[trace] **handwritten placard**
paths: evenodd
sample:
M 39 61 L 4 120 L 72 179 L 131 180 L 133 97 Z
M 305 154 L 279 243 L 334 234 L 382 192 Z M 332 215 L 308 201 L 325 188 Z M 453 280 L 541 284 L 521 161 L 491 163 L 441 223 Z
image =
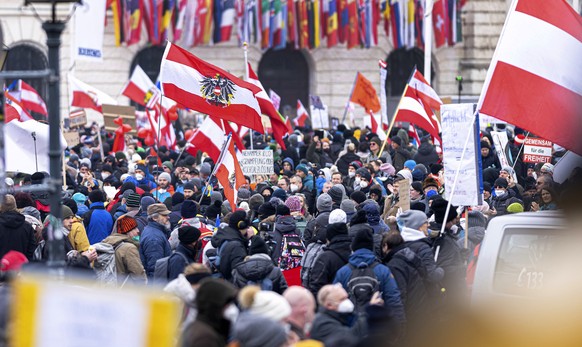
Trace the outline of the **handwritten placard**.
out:
M 241 168 L 244 174 L 249 176 L 256 175 L 269 175 L 274 172 L 273 163 L 273 154 L 272 150 L 243 150 L 241 156 L 239 156 Z

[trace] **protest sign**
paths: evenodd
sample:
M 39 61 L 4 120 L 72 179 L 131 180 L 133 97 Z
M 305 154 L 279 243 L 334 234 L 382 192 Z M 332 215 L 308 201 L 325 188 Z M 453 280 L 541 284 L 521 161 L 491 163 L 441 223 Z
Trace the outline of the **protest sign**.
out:
M 80 139 L 79 132 L 77 131 L 71 131 L 67 132 L 63 132 L 63 135 L 65 139 L 67 146 L 71 148 L 72 147 L 73 147 L 80 143 Z
M 509 142 L 506 131 L 497 132 L 492 130 L 491 135 L 493 139 L 493 144 L 497 154 L 500 163 L 502 168 L 508 166 L 513 167 L 514 162 L 514 158 L 509 157 L 511 154 L 508 145 Z M 515 173 L 514 172 L 513 177 L 514 182 L 518 181 Z
M 406 211 L 410 209 L 410 192 L 411 182 L 407 179 L 405 179 L 398 182 L 399 186 L 398 192 L 399 200 L 399 205 L 401 209 L 401 211 Z
M 316 108 L 311 104 L 310 109 L 312 128 L 315 129 L 329 129 L 330 126 L 329 121 L 329 116 L 328 109 L 327 105 L 323 105 L 323 109 Z
M 119 117 L 123 117 L 123 124 L 129 124 L 133 129 L 127 134 L 132 135 L 137 134 L 137 128 L 135 111 L 135 107 L 131 106 L 106 105 L 102 105 L 105 128 L 107 131 L 114 132 L 118 129 L 119 125 L 115 124 L 114 120 Z
M 245 175 L 270 175 L 273 171 L 273 154 L 272 150 L 243 150 L 239 158 L 240 165 L 242 170 Z
M 453 104 L 441 106 L 441 122 L 443 146 L 443 164 L 445 171 L 445 196 L 453 205 L 466 206 L 480 205 L 482 201 L 482 182 L 480 166 L 479 133 L 479 122 L 477 118 L 474 122 L 474 117 L 479 117 L 474 113 L 475 104 Z M 458 177 L 455 185 L 454 182 L 458 170 Z
M 75 14 L 74 49 L 73 59 L 86 60 L 100 63 L 103 59 L 103 44 L 106 4 L 106 0 L 84 0 L 76 7 Z
M 551 163 L 552 151 L 552 142 L 539 138 L 535 138 L 527 137 L 524 142 L 523 158 L 523 162 L 528 163 Z
M 79 127 L 83 126 L 87 124 L 87 116 L 85 110 L 81 109 L 79 109 L 70 113 L 69 118 L 69 128 L 78 127 Z

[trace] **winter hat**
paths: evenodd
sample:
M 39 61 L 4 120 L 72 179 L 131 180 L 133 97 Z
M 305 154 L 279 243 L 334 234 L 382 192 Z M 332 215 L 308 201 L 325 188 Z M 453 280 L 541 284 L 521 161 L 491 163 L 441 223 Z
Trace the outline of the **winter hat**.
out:
M 367 169 L 365 168 L 361 168 L 356 170 L 356 174 L 361 176 L 361 177 L 365 179 L 369 182 L 371 179 L 371 175 Z
M 420 211 L 424 213 L 424 212 L 426 209 L 426 204 L 422 202 L 418 201 L 416 202 L 412 202 L 409 209 L 414 210 Z
M 400 146 L 402 146 L 402 139 L 398 136 L 393 136 L 390 140 Z
M 0 262 L 0 271 L 4 272 L 13 271 L 19 271 L 24 264 L 28 263 L 28 260 L 25 255 L 20 252 L 14 250 L 10 250 L 3 256 Z
M 265 218 L 276 214 L 276 205 L 275 205 L 270 202 L 264 202 L 259 208 L 258 212 L 260 216 L 264 216 Z
M 194 179 L 193 177 L 189 183 L 191 183 L 199 190 L 203 189 L 202 188 L 202 182 L 200 178 L 196 177 Z
M 198 289 L 195 301 L 199 314 L 204 315 L 215 314 L 217 310 L 221 310 L 228 304 L 236 299 L 237 290 L 234 285 L 222 279 L 208 277 L 202 280 Z
M 506 179 L 502 178 L 499 178 L 495 180 L 493 187 L 501 187 L 507 189 L 508 187 L 508 183 Z
M 448 215 L 445 222 L 445 216 L 446 210 L 448 203 L 448 201 L 442 198 L 438 198 L 433 201 L 431 207 L 434 212 L 435 218 L 435 222 L 441 224 L 444 222 L 446 223 L 450 222 L 458 216 L 456 209 L 456 207 L 451 205 Z
M 426 173 L 422 173 L 424 172 L 420 169 L 416 168 L 412 171 L 412 177 L 414 181 L 423 181 L 426 177 Z
M 345 222 L 341 222 L 333 223 L 329 223 L 326 229 L 326 234 L 325 236 L 327 241 L 332 241 L 335 236 L 340 235 L 346 235 L 348 234 L 348 230 L 347 225 Z
M 108 164 L 106 164 L 102 166 L 101 171 L 104 172 L 112 173 L 113 171 L 112 166 Z
M 357 170 L 361 168 L 362 168 L 362 163 L 359 161 L 353 161 L 349 163 L 348 167 L 350 166 L 354 167 L 355 170 Z
M 257 194 L 252 195 L 249 200 L 249 208 L 253 211 L 258 211 L 259 207 L 264 203 L 264 198 L 261 194 L 255 193 Z
M 435 164 L 431 164 L 430 167 L 431 174 L 436 175 L 443 169 L 443 166 L 441 164 L 433 163 Z
M 369 194 L 375 194 L 379 197 L 383 196 L 382 195 L 382 191 L 380 185 L 376 184 L 375 184 L 370 187 Z
M 492 188 L 491 183 L 485 181 L 484 183 L 483 181 L 483 189 L 484 191 L 488 191 L 490 193 L 492 192 Z
M 415 210 L 408 210 L 401 213 L 397 218 L 397 223 L 401 231 L 405 227 L 417 230 L 424 224 L 426 223 L 428 219 L 425 213 Z
M 147 211 L 148 207 L 156 202 L 155 201 L 151 196 L 144 196 L 140 201 L 140 209 L 143 211 Z
M 421 163 L 417 164 L 416 165 L 412 171 L 419 170 L 424 174 L 428 174 L 428 171 L 425 165 Z
M 290 212 L 296 212 L 300 211 L 302 207 L 300 198 L 297 196 L 291 196 L 285 201 L 285 205 L 289 208 Z
M 221 210 L 222 205 L 222 201 L 218 200 L 217 199 L 214 203 L 207 207 L 205 213 L 204 212 L 205 217 L 209 218 L 213 220 L 216 219 L 217 215 L 221 215 L 222 213 L 221 214 L 222 208 Z
M 245 188 L 240 188 L 238 191 L 238 196 L 237 194 L 238 199 L 242 201 L 246 201 L 250 199 L 251 195 L 251 191 Z
M 189 200 L 185 200 L 182 204 L 180 211 L 181 217 L 184 219 L 195 218 L 198 212 L 198 205 L 195 201 Z
M 354 251 L 364 248 L 373 251 L 374 249 L 374 245 L 373 236 L 370 230 L 366 229 L 362 229 L 358 231 L 353 239 L 351 246 L 352 251 L 356 252 Z
M 468 213 L 468 223 L 469 227 L 479 227 L 486 228 L 488 222 L 487 218 L 483 213 L 479 211 L 473 210 Z
M 329 189 L 327 193 L 331 197 L 333 204 L 340 204 L 343 198 L 344 194 L 340 187 L 337 185 L 335 185 Z
M 167 173 L 167 172 L 163 172 L 159 174 L 158 179 L 158 180 L 161 179 L 165 179 L 169 182 L 171 183 L 171 178 L 170 174 Z
M 88 198 L 91 203 L 102 202 L 103 202 L 103 197 L 104 199 L 103 193 L 101 190 L 95 189 L 97 190 L 93 190 L 89 193 Z
M 75 215 L 72 210 L 68 206 L 64 205 L 62 205 L 61 208 L 61 212 L 62 218 L 63 220 L 72 217 L 76 216 Z
M 185 183 L 184 183 L 183 188 L 184 192 L 186 190 L 188 190 L 194 191 L 194 183 L 193 183 L 189 181 Z
M 205 163 L 202 163 L 199 170 L 200 174 L 203 174 L 208 176 L 211 174 L 212 168 L 211 170 L 211 165 L 207 162 L 203 162 Z
M 291 308 L 287 300 L 283 296 L 272 291 L 262 291 L 258 286 L 247 286 L 241 290 L 239 297 L 239 302 L 242 308 L 247 310 L 250 313 L 258 315 L 262 317 L 271 319 L 277 322 L 280 322 L 291 314 Z
M 435 187 L 437 190 L 439 187 L 438 183 L 434 178 L 430 177 L 427 177 L 424 181 L 422 187 L 423 190 L 427 189 L 429 187 Z
M 352 219 L 350 217 L 354 214 L 356 213 L 356 205 L 354 201 L 350 199 L 347 199 L 341 202 L 340 208 L 345 212 L 348 219 Z
M 514 175 L 515 174 L 515 170 L 510 166 L 503 166 L 501 170 L 501 171 L 505 171 L 506 172 L 510 175 Z
M 271 319 L 261 317 L 248 314 L 250 315 L 241 315 L 234 326 L 233 335 L 233 340 L 238 342 L 241 346 L 250 347 L 278 347 L 284 345 L 287 340 L 287 334 L 284 327 Z
M 147 170 L 145 166 L 146 165 L 140 164 L 139 164 L 135 166 L 135 171 L 138 171 L 139 170 L 145 173 Z
M 413 171 L 416 165 L 416 162 L 414 160 L 410 160 L 410 159 L 404 162 L 404 167 L 410 169 L 408 170 Z
M 115 159 L 119 161 L 120 160 L 125 160 L 127 159 L 124 153 L 120 151 L 119 151 L 115 153 Z
M 173 171 L 174 167 L 172 163 L 170 161 L 166 161 L 162 163 L 162 165 L 167 167 L 168 168 Z
M 123 183 L 120 189 L 121 194 L 127 190 L 133 190 L 134 192 L 136 191 L 136 187 L 134 183 L 132 182 L 127 182 Z
M 201 234 L 200 230 L 199 229 L 192 226 L 183 226 L 178 229 L 178 237 L 181 244 L 186 244 L 184 245 L 190 244 L 196 242 L 199 238 Z
M 33 185 L 38 184 L 42 184 L 43 180 L 45 179 L 45 175 L 41 172 L 36 172 L 32 174 L 30 178 L 31 178 L 31 184 Z
M 83 204 L 86 202 L 87 198 L 84 194 L 78 192 L 78 193 L 73 194 L 72 199 L 78 204 Z
M 131 194 L 135 193 L 136 192 L 130 189 L 123 191 L 122 198 L 123 198 L 127 200 Z
M 335 209 L 330 213 L 328 223 L 332 224 L 333 223 L 343 223 L 345 224 L 347 220 L 347 216 L 345 212 L 341 209 Z
M 267 246 L 263 238 L 258 235 L 256 235 L 251 238 L 250 242 L 249 253 L 250 255 L 259 254 L 269 254 L 269 251 Z
M 138 227 L 137 223 L 135 219 L 129 216 L 121 216 L 117 221 L 117 233 L 121 234 L 125 234 Z
M 406 170 L 402 169 L 404 170 L 401 170 L 396 174 L 406 179 L 408 179 L 409 182 L 411 182 L 413 181 L 413 177 L 411 171 Z
M 245 211 L 243 210 L 238 210 L 234 211 L 229 220 L 229 221 L 228 225 L 232 228 L 236 230 L 242 230 L 247 228 L 250 224 L 247 220 L 247 215 Z
M 411 188 L 418 192 L 422 194 L 423 192 L 423 188 L 422 183 L 418 181 L 413 181 L 411 185 Z
M 284 189 L 280 188 L 276 189 L 275 189 L 272 194 L 272 197 L 280 199 L 281 201 L 285 201 L 287 198 L 287 193 Z
M 540 170 L 543 171 L 550 172 L 548 173 L 553 173 L 554 171 L 554 165 L 549 163 L 544 163 L 541 168 Z
M 290 210 L 286 205 L 282 204 L 276 206 L 276 215 L 279 216 L 285 216 L 290 215 Z
M 328 212 L 332 210 L 332 199 L 330 195 L 326 193 L 322 193 L 317 199 L 316 206 L 318 212 Z
M 350 199 L 354 201 L 359 205 L 360 204 L 366 200 L 366 195 L 364 192 L 360 191 L 355 191 L 350 195 Z
M 491 146 L 490 146 L 489 142 L 485 141 L 486 140 L 481 140 L 480 143 L 481 148 L 486 148 L 491 149 Z
M 141 198 L 139 194 L 135 193 L 131 193 L 126 199 L 126 206 L 129 207 L 136 208 L 140 207 L 140 200 Z
M 523 205 L 517 202 L 515 202 L 506 207 L 508 208 L 506 209 L 508 213 L 517 213 L 524 212 L 524 208 Z
M 167 208 L 166 204 L 160 203 L 155 203 L 150 205 L 147 209 L 147 213 L 148 217 L 149 217 L 155 214 L 168 215 L 172 212 Z
M 393 176 L 395 173 L 396 172 L 394 167 L 392 164 L 388 163 L 385 163 L 380 166 L 380 171 L 381 171 L 389 176 Z
M 246 201 L 241 201 L 238 206 L 239 208 L 244 210 L 247 214 L 250 212 L 250 208 L 248 202 Z M 229 206 L 230 206 L 229 202 L 228 205 Z M 227 203 L 226 201 L 225 203 Z
M 222 204 L 223 200 L 222 193 L 214 191 L 216 192 L 212 192 L 210 199 L 211 206 L 215 201 L 220 201 Z
M 306 175 L 308 175 L 308 169 L 306 165 L 305 164 L 301 164 L 297 166 L 295 170 L 297 171 L 301 171 Z

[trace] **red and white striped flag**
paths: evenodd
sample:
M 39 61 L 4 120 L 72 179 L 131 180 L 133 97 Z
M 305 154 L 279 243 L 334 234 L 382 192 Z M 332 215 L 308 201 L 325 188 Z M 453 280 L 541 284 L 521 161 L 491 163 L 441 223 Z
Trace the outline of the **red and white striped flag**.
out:
M 5 93 L 5 124 L 14 120 L 19 120 L 21 122 L 34 119 L 26 111 L 21 103 L 17 100 L 9 93 Z
M 377 134 L 378 138 L 383 141 L 386 139 L 386 133 L 381 125 L 382 123 L 381 119 L 381 115 L 376 116 L 372 111 L 369 111 L 370 120 L 370 124 L 371 124 L 370 128 L 373 133 Z
M 225 138 L 224 132 L 219 124 L 212 117 L 207 117 L 195 133 L 190 141 L 190 143 L 195 147 L 189 147 L 187 150 L 191 155 L 195 156 L 197 151 L 199 150 L 207 153 L 214 162 L 218 161 Z
M 416 68 L 408 84 L 410 89 L 414 91 L 423 104 L 428 106 L 431 110 L 440 110 L 440 107 L 443 103 L 438 95 L 426 80 L 422 74 Z
M 280 108 L 281 98 L 276 92 L 271 89 L 270 88 L 269 94 L 271 101 L 276 110 L 279 110 Z
M 479 113 L 497 118 L 520 127 L 582 155 L 582 142 L 579 135 L 582 124 L 582 65 L 580 61 L 582 54 L 582 17 L 564 0 L 518 0 L 513 3 L 508 15 L 485 80 L 478 107 Z
M 122 90 L 122 94 L 126 96 L 133 101 L 143 106 L 145 106 L 147 102 L 147 97 L 148 93 L 154 94 L 157 89 L 156 87 L 149 77 L 141 67 L 140 65 L 136 65 L 129 80 Z
M 432 111 L 429 115 L 426 110 L 425 106 L 420 99 L 415 91 L 410 88 L 409 87 L 400 102 L 395 116 L 398 121 L 407 122 L 414 124 L 425 130 L 435 139 L 441 142 L 439 133 L 440 131 L 440 126 L 433 116 Z
M 21 80 L 18 80 L 17 86 L 17 91 L 13 92 L 10 92 L 15 99 L 19 100 L 22 105 L 26 110 L 38 113 L 47 116 L 48 114 L 47 107 L 44 101 L 39 94 L 33 87 Z
M 236 154 L 233 142 L 231 136 L 228 136 L 220 157 L 216 165 L 215 175 L 219 182 L 223 187 L 224 191 L 224 195 L 229 202 L 233 211 L 236 209 L 236 202 L 238 190 L 246 181 Z M 230 181 L 234 178 L 234 182 Z
M 308 118 L 309 120 L 309 115 L 307 111 L 299 99 L 297 101 L 297 116 L 294 120 L 296 126 L 304 127 L 306 122 Z
M 187 51 L 171 43 L 168 43 L 161 63 L 160 78 L 162 94 L 184 106 L 193 110 L 240 124 L 259 131 L 264 132 L 261 120 L 261 110 L 255 95 L 261 90 L 250 83 L 246 82 L 223 70 L 198 58 Z
M 105 104 L 117 105 L 117 101 L 103 92 L 77 79 L 70 73 L 68 77 L 70 93 L 71 107 L 75 107 L 92 109 L 102 114 L 102 105 Z

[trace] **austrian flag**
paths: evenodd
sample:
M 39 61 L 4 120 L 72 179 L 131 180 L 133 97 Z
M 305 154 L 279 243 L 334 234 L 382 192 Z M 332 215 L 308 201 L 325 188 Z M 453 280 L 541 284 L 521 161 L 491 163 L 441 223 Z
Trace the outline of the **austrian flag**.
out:
M 161 63 L 160 78 L 162 94 L 167 97 L 190 109 L 242 125 L 260 132 L 264 132 L 261 120 L 261 110 L 255 95 L 262 90 L 251 83 L 246 82 L 223 70 L 198 58 L 187 51 L 173 44 L 168 43 Z

